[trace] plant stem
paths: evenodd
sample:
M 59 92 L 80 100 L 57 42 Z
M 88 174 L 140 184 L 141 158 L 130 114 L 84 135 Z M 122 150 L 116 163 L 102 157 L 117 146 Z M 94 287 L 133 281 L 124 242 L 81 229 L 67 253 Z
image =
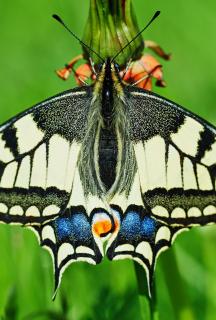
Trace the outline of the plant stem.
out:
M 139 300 L 141 315 L 141 319 L 144 320 L 156 320 L 155 315 L 156 317 L 155 302 L 155 296 L 153 293 L 153 297 L 151 300 L 149 296 L 147 283 L 144 270 L 143 269 L 138 263 L 134 262 L 134 268 L 137 281 L 138 292 L 139 296 Z
M 185 320 L 183 319 L 191 320 L 195 320 L 194 316 L 189 305 L 186 291 L 183 284 L 183 280 L 181 277 L 176 259 L 176 257 L 173 249 L 169 249 L 166 254 L 166 258 L 161 259 L 163 271 L 165 278 L 171 301 L 175 314 L 175 316 L 176 320 Z

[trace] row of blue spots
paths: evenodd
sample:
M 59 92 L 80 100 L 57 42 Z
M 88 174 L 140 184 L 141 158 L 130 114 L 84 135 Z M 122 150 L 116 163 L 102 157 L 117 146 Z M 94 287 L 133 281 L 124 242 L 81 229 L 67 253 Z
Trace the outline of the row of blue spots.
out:
M 119 235 L 124 237 L 125 239 L 132 240 L 138 240 L 142 237 L 148 238 L 152 238 L 155 234 L 157 227 L 157 222 L 152 218 L 148 216 L 145 216 L 145 217 L 141 219 L 140 214 L 135 211 L 129 211 L 126 215 L 122 222 L 120 230 Z
M 82 213 L 76 213 L 78 214 L 73 214 L 69 217 L 63 218 L 65 217 L 61 217 L 57 218 L 54 222 L 54 225 L 58 239 L 61 240 L 65 240 L 69 238 L 71 241 L 78 242 L 76 241 L 88 242 L 92 237 L 91 227 L 88 221 L 86 216 Z

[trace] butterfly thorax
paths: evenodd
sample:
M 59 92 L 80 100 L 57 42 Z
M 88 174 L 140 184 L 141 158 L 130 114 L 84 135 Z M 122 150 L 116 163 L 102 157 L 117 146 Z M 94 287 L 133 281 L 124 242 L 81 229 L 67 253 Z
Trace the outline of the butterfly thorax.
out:
M 103 126 L 107 129 L 112 130 L 112 123 L 115 122 L 116 106 L 115 101 L 123 94 L 123 90 L 120 78 L 119 77 L 115 65 L 111 61 L 109 57 L 103 65 L 98 77 L 98 82 L 96 82 L 95 89 L 94 91 L 96 96 L 99 97 L 101 105 L 101 114 L 103 121 Z
M 114 94 L 113 87 L 114 85 L 112 77 L 112 72 L 110 66 L 110 64 L 109 63 L 105 65 L 105 68 L 103 77 L 104 77 L 102 85 L 102 97 L 101 112 L 103 119 L 105 127 L 110 127 L 114 113 L 114 101 L 113 92 Z

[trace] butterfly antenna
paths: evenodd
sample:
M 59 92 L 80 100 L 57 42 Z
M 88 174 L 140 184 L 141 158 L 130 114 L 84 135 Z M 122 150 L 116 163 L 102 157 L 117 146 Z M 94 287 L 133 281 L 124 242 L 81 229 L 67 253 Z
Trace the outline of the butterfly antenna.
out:
M 100 59 L 104 62 L 105 62 L 103 58 L 95 51 L 80 39 L 78 37 L 75 33 L 73 33 L 60 17 L 56 14 L 53 14 L 52 17 L 56 20 L 62 25 L 63 25 L 64 28 L 77 40 L 91 52 L 93 53 Z
M 146 30 L 155 19 L 159 16 L 161 12 L 160 11 L 156 11 L 156 13 L 154 15 L 145 27 L 130 41 L 114 56 L 111 61 L 113 62 L 121 53 L 122 52 L 133 42 Z

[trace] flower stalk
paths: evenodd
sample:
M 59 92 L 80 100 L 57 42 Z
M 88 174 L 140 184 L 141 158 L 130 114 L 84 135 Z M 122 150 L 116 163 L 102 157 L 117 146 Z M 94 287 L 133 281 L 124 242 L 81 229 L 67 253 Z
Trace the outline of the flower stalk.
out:
M 124 76 L 124 81 L 128 83 L 147 90 L 151 90 L 154 78 L 157 86 L 165 87 L 165 83 L 163 79 L 162 66 L 155 57 L 150 54 L 143 54 L 144 47 L 151 50 L 155 54 L 168 61 L 171 55 L 165 53 L 163 49 L 156 43 L 150 40 L 144 41 L 142 35 L 136 36 L 140 32 L 132 4 L 132 0 L 90 0 L 89 13 L 82 40 L 87 46 L 82 45 L 83 54 L 72 59 L 63 69 L 57 70 L 57 76 L 66 81 L 72 72 L 78 85 L 82 85 L 88 81 L 95 82 L 96 75 L 92 67 L 92 62 L 97 70 L 97 65 L 101 63 L 99 56 L 104 60 L 109 57 L 113 57 L 120 53 L 117 57 L 115 62 L 119 64 L 122 76 Z M 75 64 L 84 59 L 86 62 L 75 69 Z M 132 43 L 128 44 L 135 36 L 136 38 Z M 95 51 L 98 55 L 92 52 Z M 122 50 L 125 46 L 126 48 Z M 88 47 L 93 50 L 88 49 Z
M 139 30 L 132 4 L 132 0 L 114 0 L 110 1 L 104 0 L 90 0 L 89 16 L 86 25 L 82 41 L 87 44 L 92 48 L 103 58 L 114 56 L 138 34 Z M 142 52 L 144 48 L 144 44 L 141 34 L 137 39 L 122 52 L 117 58 L 117 63 L 121 66 L 126 64 L 129 59 L 135 60 L 141 57 Z M 84 56 L 87 60 L 90 54 L 87 49 L 83 46 Z M 99 58 L 94 54 L 92 58 L 95 64 L 100 63 Z

